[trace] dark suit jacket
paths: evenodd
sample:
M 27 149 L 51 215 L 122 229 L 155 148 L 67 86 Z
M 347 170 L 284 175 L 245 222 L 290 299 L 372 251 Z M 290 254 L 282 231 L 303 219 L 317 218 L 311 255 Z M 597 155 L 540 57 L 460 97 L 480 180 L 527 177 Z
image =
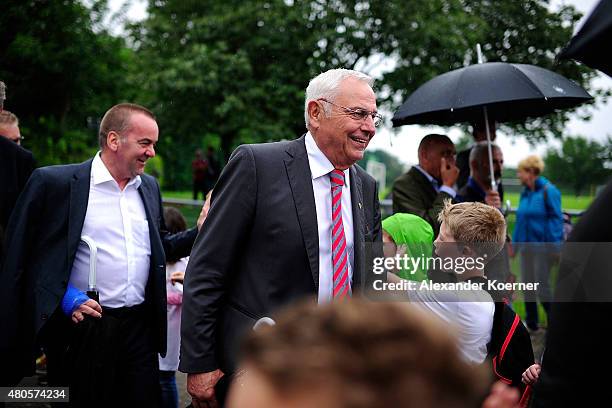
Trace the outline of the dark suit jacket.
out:
M 8 222 L 11 213 L 19 196 L 35 166 L 34 158 L 31 152 L 4 137 L 0 137 L 0 268 L 2 267 L 4 235 Z
M 610 265 L 610 254 L 612 250 L 612 184 L 612 180 L 595 200 L 576 225 L 568 238 L 568 244 L 563 249 L 555 292 L 556 301 L 552 305 L 541 374 L 535 388 L 533 407 L 580 407 L 602 406 L 609 397 L 609 377 L 604 374 L 596 374 L 596 367 L 605 370 L 612 365 L 612 357 L 608 350 L 610 339 L 604 332 L 612 312 L 612 275 Z
M 209 372 L 219 368 L 227 374 L 235 370 L 239 343 L 246 330 L 250 330 L 257 319 L 270 315 L 280 308 L 300 298 L 317 295 L 319 279 L 319 255 L 316 210 L 310 170 L 305 144 L 305 137 L 293 141 L 241 146 L 234 152 L 214 189 L 211 210 L 193 248 L 186 274 L 182 316 L 182 336 L 180 370 L 188 373 Z M 351 194 L 354 232 L 354 254 L 353 289 L 358 291 L 365 271 L 365 257 L 364 242 L 381 241 L 380 215 L 376 183 L 364 170 L 353 165 L 350 169 Z
M 460 152 L 456 156 L 456 165 L 460 171 L 456 184 L 459 190 L 463 189 L 467 184 L 470 173 L 470 169 L 469 158 L 473 145 L 471 147 Z M 497 187 L 498 192 L 503 203 L 504 191 L 503 184 L 500 182 Z M 465 200 L 468 201 L 477 201 L 475 200 Z
M 393 209 L 393 213 L 410 213 L 419 216 L 428 222 L 434 230 L 434 237 L 438 236 L 440 225 L 438 220 L 438 216 L 444 205 L 444 201 L 448 199 L 452 200 L 452 196 L 444 192 L 437 192 L 427 178 L 416 168 L 412 167 L 409 171 L 395 180 L 392 191 Z
M 460 171 L 456 184 L 458 189 L 462 189 L 466 185 L 468 178 L 470 174 L 470 169 L 469 158 L 473 145 L 467 149 L 461 151 L 457 153 L 456 158 L 456 165 Z
M 16 370 L 24 375 L 33 372 L 34 345 L 43 326 L 47 335 L 54 331 L 53 322 L 66 318 L 61 311 L 60 303 L 66 289 L 85 218 L 89 195 L 91 159 L 84 163 L 40 168 L 35 170 L 19 199 L 7 231 L 7 258 L 0 277 L 0 334 L 0 361 L 9 370 Z M 155 179 L 147 175 L 141 175 L 142 181 L 139 191 L 147 216 L 150 234 L 151 251 L 149 277 L 146 288 L 145 299 L 153 318 L 156 349 L 165 354 L 166 336 L 165 252 L 187 255 L 197 234 L 195 229 L 171 236 L 165 230 L 160 191 Z

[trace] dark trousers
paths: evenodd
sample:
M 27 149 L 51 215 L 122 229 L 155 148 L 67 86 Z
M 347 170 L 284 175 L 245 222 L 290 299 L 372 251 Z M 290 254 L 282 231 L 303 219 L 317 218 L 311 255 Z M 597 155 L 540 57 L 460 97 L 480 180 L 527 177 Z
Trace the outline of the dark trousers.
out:
M 178 391 L 177 389 L 175 371 L 166 371 L 160 370 L 159 374 L 160 378 L 161 396 L 161 408 L 177 408 L 179 403 Z
M 47 350 L 50 385 L 70 386 L 70 405 L 75 407 L 86 406 L 90 407 L 107 406 L 135 406 L 158 407 L 160 403 L 160 393 L 158 361 L 150 315 L 144 305 L 114 309 L 103 308 L 103 319 L 88 318 L 84 321 L 72 326 L 67 349 Z
M 202 199 L 205 200 L 208 191 L 206 179 L 201 181 L 194 181 L 193 184 L 193 199 L 197 201 L 200 191 L 202 194 Z

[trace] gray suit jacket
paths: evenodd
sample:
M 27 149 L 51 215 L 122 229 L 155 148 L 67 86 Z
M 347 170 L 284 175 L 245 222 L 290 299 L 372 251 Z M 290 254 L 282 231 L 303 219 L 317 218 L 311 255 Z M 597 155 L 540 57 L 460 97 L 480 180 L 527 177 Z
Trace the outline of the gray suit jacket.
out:
M 188 373 L 207 372 L 220 368 L 226 373 L 234 372 L 237 363 L 236 354 L 241 339 L 258 318 L 269 316 L 280 308 L 303 297 L 316 296 L 318 291 L 319 271 L 318 234 L 315 201 L 304 136 L 294 141 L 241 146 L 234 152 L 215 187 L 210 212 L 193 248 L 186 274 L 182 319 L 182 336 L 180 370 Z M 366 268 L 364 242 L 381 241 L 380 215 L 376 183 L 364 170 L 357 166 L 351 166 L 350 173 L 354 234 L 354 261 L 353 288 L 359 290 Z

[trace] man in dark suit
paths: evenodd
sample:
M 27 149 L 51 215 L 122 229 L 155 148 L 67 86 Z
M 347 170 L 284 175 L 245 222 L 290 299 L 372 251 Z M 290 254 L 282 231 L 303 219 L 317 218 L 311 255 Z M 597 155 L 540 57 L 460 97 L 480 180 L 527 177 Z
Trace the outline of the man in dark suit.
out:
M 459 190 L 458 194 L 462 202 L 479 202 L 487 204 L 496 208 L 501 211 L 502 207 L 502 200 L 499 193 L 491 189 L 491 180 L 488 148 L 487 141 L 477 143 L 472 149 L 470 153 L 470 175 L 466 183 L 463 188 Z M 505 247 L 492 259 L 485 265 L 485 274 L 488 280 L 496 280 L 502 282 L 506 282 L 511 273 L 507 247 Z M 498 186 L 501 180 L 503 164 L 503 155 L 501 150 L 497 145 L 492 144 L 491 149 L 493 156 L 493 171 L 496 182 Z M 508 297 L 508 291 L 490 291 L 495 300 L 500 300 Z M 506 241 L 509 242 L 509 236 Z
M 392 191 L 393 213 L 409 213 L 414 214 L 426 220 L 433 227 L 435 236 L 439 233 L 440 223 L 437 217 L 444 205 L 445 200 L 455 198 L 456 194 L 454 187 L 459 171 L 455 164 L 455 147 L 451 140 L 445 135 L 431 134 L 423 138 L 418 149 L 418 156 L 419 164 L 413 167 L 406 173 L 395 180 Z
M 476 145 L 487 142 L 486 130 L 484 118 L 483 120 L 473 123 L 472 124 L 472 133 L 475 144 L 464 150 L 457 153 L 456 160 L 456 164 L 459 169 L 459 174 L 456 185 L 459 190 L 466 186 L 470 172 L 470 154 Z M 489 118 L 489 133 L 491 142 L 495 142 L 496 138 L 496 123 L 493 118 Z M 497 186 L 497 190 L 503 202 L 503 194 L 504 190 L 500 180 Z
M 35 346 L 41 345 L 48 356 L 49 382 L 71 386 L 70 397 L 73 404 L 104 405 L 121 401 L 121 405 L 157 406 L 159 394 L 157 353 L 166 354 L 165 254 L 188 255 L 197 232 L 195 228 L 172 236 L 165 231 L 159 186 L 151 176 L 143 174 L 145 162 L 154 155 L 159 131 L 154 116 L 146 108 L 132 104 L 119 104 L 110 109 L 101 121 L 99 136 L 101 152 L 84 163 L 40 168 L 34 171 L 13 212 L 7 232 L 7 259 L 0 278 L 1 341 L 0 348 L 3 375 L 14 379 L 32 373 Z M 97 286 L 100 301 L 81 297 L 88 288 L 89 250 L 78 242 L 83 235 L 89 236 L 97 245 Z M 78 339 L 79 329 L 92 322 L 108 328 L 94 347 L 91 338 Z M 76 359 L 86 361 L 106 356 L 92 371 L 83 371 L 83 366 L 75 363 Z M 80 356 L 65 354 L 66 348 L 83 350 Z M 96 369 L 104 369 L 104 378 L 95 377 Z M 68 295 L 75 290 L 78 296 Z
M 0 269 L 2 265 L 4 257 L 3 252 L 4 236 L 10 215 L 15 205 L 17 198 L 24 187 L 35 166 L 35 162 L 32 153 L 5 137 L 3 137 L 3 126 L 0 122 Z
M 609 378 L 604 374 L 597 374 L 596 367 L 605 368 L 612 366 L 612 356 L 606 351 L 610 345 L 609 337 L 601 333 L 612 313 L 612 274 L 610 270 L 610 255 L 612 251 L 612 216 L 610 212 L 612 205 L 612 180 L 599 194 L 572 230 L 562 252 L 555 292 L 555 301 L 552 305 L 541 372 L 534 388 L 533 402 L 530 406 L 540 408 L 590 406 L 600 406 L 609 396 Z
M 192 251 L 186 277 L 182 321 L 182 336 L 180 370 L 189 373 L 187 387 L 195 406 L 215 406 L 224 395 L 223 386 L 236 367 L 238 345 L 245 332 L 250 330 L 258 319 L 270 316 L 282 307 L 303 297 L 316 296 L 319 303 L 344 298 L 361 291 L 366 270 L 365 242 L 381 241 L 380 213 L 375 180 L 354 163 L 361 159 L 379 121 L 371 78 L 355 71 L 337 69 L 322 73 L 311 81 L 306 91 L 305 116 L 308 133 L 295 141 L 241 146 L 232 155 L 213 191 L 212 203 L 205 226 Z M 225 375 L 215 391 L 214 386 Z
M 496 191 L 492 190 L 491 176 L 487 141 L 478 143 L 471 149 L 470 156 L 470 174 L 465 185 L 457 192 L 463 201 L 474 202 L 482 202 L 502 210 L 503 195 Z M 492 143 L 491 148 L 493 159 L 493 169 L 496 185 L 499 186 L 501 181 L 503 164 L 503 154 L 500 148 L 496 145 Z

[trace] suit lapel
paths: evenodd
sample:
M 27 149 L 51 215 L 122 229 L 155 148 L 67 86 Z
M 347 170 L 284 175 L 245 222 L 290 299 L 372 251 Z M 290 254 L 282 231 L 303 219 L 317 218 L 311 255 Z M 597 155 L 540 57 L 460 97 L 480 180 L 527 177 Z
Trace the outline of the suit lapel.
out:
M 428 197 L 431 201 L 437 194 L 436 190 L 432 184 L 423 173 L 414 167 L 409 170 L 413 172 L 413 177 L 422 187 L 421 191 L 427 192 Z
M 319 287 L 319 263 L 318 228 L 311 174 L 305 146 L 305 138 L 302 137 L 289 145 L 287 152 L 290 157 L 284 160 L 289 182 L 291 189 L 306 250 L 314 282 L 317 292 Z
M 356 166 L 351 166 L 349 170 L 350 176 L 351 200 L 353 219 L 353 238 L 354 254 L 353 277 L 353 287 L 359 287 L 362 280 L 362 273 L 364 269 L 365 237 L 365 226 L 364 222 L 365 218 L 363 204 L 362 181 L 354 167 Z
M 150 249 L 151 249 L 149 274 L 146 286 L 145 300 L 152 306 L 160 304 L 159 299 L 165 299 L 165 254 L 159 231 L 159 219 L 161 208 L 156 208 L 155 203 L 159 201 L 156 193 L 145 176 L 141 174 L 141 184 L 138 189 L 143 205 L 147 219 L 149 230 Z
M 78 245 L 79 245 L 80 239 L 88 204 L 90 184 L 92 158 L 78 166 L 71 180 L 68 224 L 68 254 L 71 264 Z
M 154 257 L 159 253 L 163 253 L 163 247 L 161 243 L 159 231 L 158 218 L 159 214 L 152 211 L 151 205 L 156 202 L 156 199 L 153 192 L 152 192 L 149 184 L 144 176 L 141 176 L 141 184 L 138 189 L 139 194 L 141 198 L 147 219 L 149 230 L 149 234 L 151 249 L 151 265 L 153 266 L 155 261 Z

